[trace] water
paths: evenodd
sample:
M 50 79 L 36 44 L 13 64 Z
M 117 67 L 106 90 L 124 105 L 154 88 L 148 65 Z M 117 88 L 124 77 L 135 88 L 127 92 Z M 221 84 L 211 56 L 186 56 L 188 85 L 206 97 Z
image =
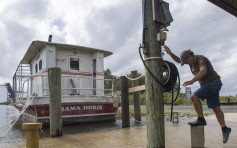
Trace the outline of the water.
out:
M 130 124 L 132 128 L 122 128 L 122 122 L 120 118 L 115 122 L 108 122 L 67 125 L 63 126 L 63 136 L 55 138 L 51 138 L 49 134 L 49 127 L 44 128 L 40 133 L 40 147 L 44 148 L 53 147 L 59 148 L 96 147 L 100 148 L 121 147 L 130 147 L 134 148 L 141 147 L 146 147 L 146 138 L 147 138 L 145 122 L 145 117 L 142 117 L 142 123 L 136 123 L 134 119 L 130 118 Z M 192 121 L 197 117 L 189 117 L 185 116 L 179 118 L 179 123 L 172 124 L 165 116 L 165 142 L 167 148 L 182 147 L 190 147 L 191 142 L 190 135 L 190 128 L 187 122 Z M 0 147 L 13 148 L 25 148 L 25 131 L 22 130 L 21 127 L 22 122 L 20 120 L 4 138 L 0 138 Z M 207 139 L 205 143 L 205 147 L 217 147 L 222 146 L 222 137 L 221 130 L 219 124 L 216 119 L 206 118 L 208 123 L 205 129 L 205 139 Z M 0 125 L 15 118 L 20 112 L 12 106 L 8 105 L 0 105 Z M 236 141 L 237 137 L 237 127 L 236 120 L 231 121 L 227 120 L 227 124 L 231 127 L 233 131 L 227 144 L 224 145 L 227 147 L 236 147 L 237 143 Z M 0 135 L 9 128 L 9 126 L 0 129 Z M 228 114 L 226 114 L 226 118 L 229 119 Z M 231 115 L 236 116 L 236 114 L 230 113 Z
M 120 129 L 122 128 L 122 120 L 117 118 L 116 122 L 107 122 L 87 123 L 80 124 L 64 125 L 63 128 L 63 135 L 69 135 L 85 133 L 89 133 L 97 131 L 106 131 Z M 25 141 L 25 132 L 22 128 L 22 122 L 20 118 L 9 133 L 4 136 L 5 137 L 0 138 L 0 145 L 4 143 L 15 142 L 21 141 Z M 20 112 L 14 107 L 10 105 L 0 105 L 0 110 L 1 108 L 0 115 L 0 126 L 14 119 Z M 40 138 L 46 138 L 50 137 L 50 132 L 49 127 L 44 127 L 40 132 Z M 146 124 L 145 121 L 145 117 L 142 117 L 142 122 L 138 123 L 133 120 L 130 120 L 130 125 L 131 127 L 142 126 Z M 13 124 L 10 124 L 2 128 L 0 128 L 0 135 L 1 135 Z
M 7 102 L 7 88 L 4 86 L 0 85 L 0 103 L 5 102 Z
M 15 107 L 8 105 L 0 105 L 0 126 L 1 126 L 6 123 L 12 120 L 20 113 Z M 4 137 L 0 138 L 0 143 L 4 142 L 17 141 L 22 139 L 23 135 L 24 134 L 22 130 L 20 130 L 21 128 L 21 123 L 20 121 L 16 123 L 15 126 L 13 126 L 12 130 L 6 135 Z M 1 135 L 7 131 L 10 127 L 12 124 L 9 124 L 5 126 L 0 128 L 0 135 Z

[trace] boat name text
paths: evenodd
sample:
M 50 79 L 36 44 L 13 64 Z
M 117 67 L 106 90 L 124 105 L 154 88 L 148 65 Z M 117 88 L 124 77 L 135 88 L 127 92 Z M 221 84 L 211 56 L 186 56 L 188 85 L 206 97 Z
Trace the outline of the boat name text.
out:
M 62 107 L 62 111 L 70 111 L 85 110 L 102 110 L 103 108 L 103 106 L 101 105 L 89 105 L 85 106 L 70 106 Z

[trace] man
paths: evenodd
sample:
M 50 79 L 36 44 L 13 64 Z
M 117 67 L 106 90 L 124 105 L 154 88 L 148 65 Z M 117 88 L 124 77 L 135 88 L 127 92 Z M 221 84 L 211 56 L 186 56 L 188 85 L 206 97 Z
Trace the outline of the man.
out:
M 220 125 L 222 129 L 223 139 L 223 143 L 227 143 L 231 129 L 225 125 L 224 115 L 220 107 L 219 94 L 222 85 L 220 77 L 214 70 L 210 62 L 205 56 L 201 55 L 194 55 L 194 53 L 190 50 L 185 50 L 180 54 L 180 58 L 173 54 L 170 49 L 166 46 L 164 46 L 164 51 L 165 49 L 166 53 L 170 55 L 172 59 L 178 63 L 181 63 L 181 66 L 185 65 L 183 64 L 188 64 L 193 75 L 194 75 L 193 79 L 187 81 L 183 83 L 183 86 L 191 85 L 197 81 L 199 82 L 201 87 L 192 94 L 191 99 L 198 116 L 197 120 L 188 123 L 189 125 L 194 126 L 204 126 L 206 125 L 206 121 L 203 115 L 202 105 L 199 99 L 203 100 L 207 98 L 207 102 L 208 108 L 212 108 Z

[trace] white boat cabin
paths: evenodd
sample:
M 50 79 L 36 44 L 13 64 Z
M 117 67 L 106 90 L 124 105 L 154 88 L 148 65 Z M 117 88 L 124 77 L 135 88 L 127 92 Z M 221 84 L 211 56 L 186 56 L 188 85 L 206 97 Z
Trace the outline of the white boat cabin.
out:
M 50 68 L 57 67 L 61 68 L 61 89 L 62 95 L 84 95 L 86 96 L 91 95 L 100 96 L 104 96 L 104 58 L 112 54 L 113 53 L 108 51 L 97 49 L 73 45 L 56 43 L 51 42 L 37 41 L 33 41 L 28 49 L 21 62 L 21 64 L 29 64 L 31 76 L 34 75 L 31 79 L 31 83 L 30 94 L 36 93 L 40 96 L 49 96 L 48 81 L 48 69 Z

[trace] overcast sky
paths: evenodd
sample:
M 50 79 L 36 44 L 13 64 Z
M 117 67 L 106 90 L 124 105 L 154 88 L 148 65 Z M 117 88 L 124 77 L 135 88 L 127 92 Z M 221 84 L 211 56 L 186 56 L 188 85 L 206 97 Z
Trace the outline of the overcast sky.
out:
M 127 74 L 133 70 L 137 70 L 141 73 L 145 72 L 138 53 L 138 47 L 141 42 L 142 34 L 142 7 L 141 0 L 39 0 L 0 0 L 0 56 L 1 60 L 0 65 L 0 85 L 8 82 L 12 83 L 12 77 L 20 61 L 33 40 L 47 41 L 49 33 L 53 35 L 53 42 L 72 44 L 97 48 L 112 51 L 114 54 L 105 60 L 105 69 L 109 68 L 113 74 L 119 76 Z M 236 77 L 237 71 L 237 28 L 237 18 L 228 13 L 216 6 L 206 0 L 167 0 L 170 5 L 170 10 L 174 20 L 169 27 L 168 38 L 166 43 L 175 54 L 179 55 L 182 50 L 187 49 L 193 50 L 195 54 L 202 54 L 208 57 L 212 63 L 215 69 L 221 77 L 224 84 L 221 91 L 221 95 L 237 95 L 237 81 Z M 176 64 L 181 76 L 181 82 L 193 78 L 188 66 L 181 66 Z M 200 85 L 196 82 L 191 88 L 194 90 Z M 169 56 L 164 55 L 165 60 L 171 60 Z

